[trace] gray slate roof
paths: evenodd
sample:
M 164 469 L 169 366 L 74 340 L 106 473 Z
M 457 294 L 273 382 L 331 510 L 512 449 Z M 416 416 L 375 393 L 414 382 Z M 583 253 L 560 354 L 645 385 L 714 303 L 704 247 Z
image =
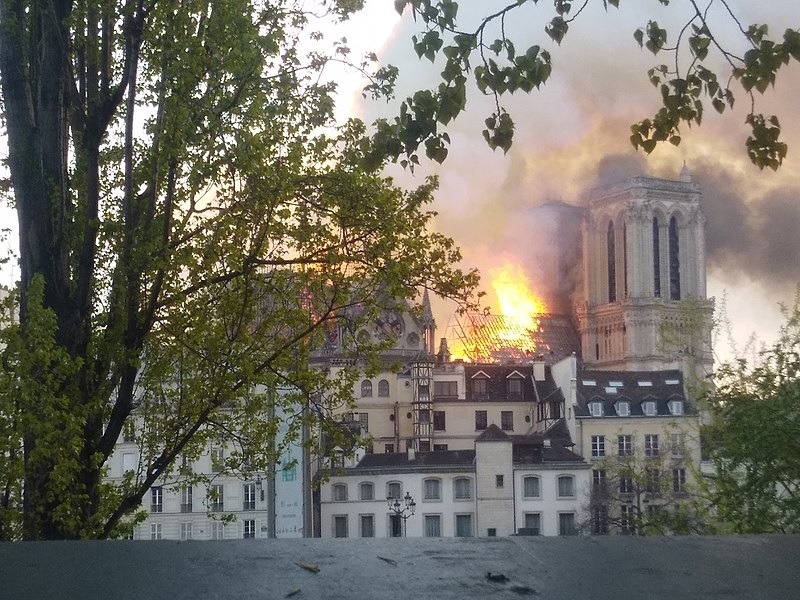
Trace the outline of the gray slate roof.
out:
M 619 400 L 628 400 L 630 404 L 630 416 L 644 416 L 641 403 L 652 400 L 656 402 L 656 415 L 669 416 L 668 402 L 672 400 L 683 400 L 685 414 L 693 414 L 692 408 L 688 402 L 685 392 L 683 374 L 678 370 L 648 371 L 612 371 L 582 370 L 577 373 L 577 397 L 576 416 L 589 416 L 588 403 L 600 401 L 604 406 L 604 416 L 615 416 L 614 404 Z

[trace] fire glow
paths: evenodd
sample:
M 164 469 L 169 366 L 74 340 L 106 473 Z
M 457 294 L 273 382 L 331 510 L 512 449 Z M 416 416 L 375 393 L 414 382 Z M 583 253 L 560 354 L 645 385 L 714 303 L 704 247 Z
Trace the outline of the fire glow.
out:
M 488 309 L 481 313 L 470 313 L 465 316 L 465 322 L 457 327 L 457 338 L 451 342 L 452 356 L 475 362 L 483 361 L 492 362 L 533 354 L 537 348 L 532 336 L 538 327 L 538 316 L 547 312 L 544 303 L 531 289 L 530 283 L 523 269 L 516 264 L 507 263 L 490 271 L 490 285 L 494 292 L 500 310 L 495 312 Z

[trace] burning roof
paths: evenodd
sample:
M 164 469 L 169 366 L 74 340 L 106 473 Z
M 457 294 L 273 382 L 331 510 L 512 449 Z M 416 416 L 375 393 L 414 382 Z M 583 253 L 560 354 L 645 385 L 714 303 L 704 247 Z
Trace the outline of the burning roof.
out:
M 481 313 L 465 313 L 463 320 L 457 320 L 455 331 L 456 341 L 455 345 L 468 361 L 475 362 L 517 362 L 523 360 L 542 360 L 551 364 L 573 353 L 580 354 L 580 342 L 576 331 L 569 316 L 540 313 L 532 316 L 532 327 L 526 327 L 516 319 L 503 315 L 494 315 L 487 312 Z

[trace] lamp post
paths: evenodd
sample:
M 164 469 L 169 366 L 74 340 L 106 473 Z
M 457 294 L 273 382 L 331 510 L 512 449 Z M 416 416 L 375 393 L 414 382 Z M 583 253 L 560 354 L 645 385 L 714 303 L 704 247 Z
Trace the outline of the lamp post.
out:
M 387 497 L 387 503 L 389 510 L 393 517 L 401 519 L 403 524 L 403 535 L 407 537 L 407 527 L 406 522 L 409 517 L 414 515 L 416 504 L 409 492 L 406 492 L 405 496 L 401 499 L 405 502 L 402 504 L 399 498 Z

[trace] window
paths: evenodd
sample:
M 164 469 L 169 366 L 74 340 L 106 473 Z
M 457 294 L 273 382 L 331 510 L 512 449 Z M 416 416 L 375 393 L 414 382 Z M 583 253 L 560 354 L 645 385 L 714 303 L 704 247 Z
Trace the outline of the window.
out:
M 633 479 L 630 477 L 619 477 L 620 487 L 620 494 L 631 494 L 634 492 Z
M 594 417 L 599 417 L 603 416 L 603 404 L 600 402 L 591 402 L 589 405 L 590 414 Z
M 441 515 L 424 515 L 424 522 L 423 524 L 425 537 L 441 537 Z
M 361 515 L 359 520 L 360 524 L 360 536 L 365 538 L 370 537 L 375 537 L 374 515 L 370 514 L 371 515 Z
M 659 469 L 646 468 L 644 473 L 645 477 L 645 491 L 651 494 L 660 494 L 661 490 L 661 474 Z
M 522 397 L 523 387 L 523 380 L 515 377 L 507 380 L 508 395 L 510 399 L 511 398 L 517 399 Z
M 487 427 L 487 411 L 483 410 L 475 410 L 475 429 L 478 431 L 485 430 Z
M 577 535 L 577 530 L 575 524 L 575 514 L 570 512 L 571 513 L 559 513 L 559 535 L 565 536 L 570 535 Z
M 394 453 L 394 444 L 388 443 L 386 443 L 384 449 L 385 447 L 385 453 Z
M 181 462 L 179 470 L 181 475 L 190 475 L 193 471 L 193 467 L 192 462 L 189 458 L 185 456 L 181 456 Z
M 618 416 L 622 416 L 624 417 L 630 415 L 630 406 L 629 402 L 625 401 L 618 401 L 616 404 L 616 408 Z
M 455 537 L 470 537 L 473 535 L 472 524 L 472 514 L 457 514 L 455 517 Z
M 574 497 L 575 493 L 574 484 L 574 478 L 571 476 L 559 476 L 557 480 L 558 492 L 558 498 Z
M 431 421 L 431 411 L 427 409 L 421 409 L 418 411 L 419 417 L 419 422 L 425 424 L 429 424 Z
M 591 454 L 593 458 L 600 458 L 605 456 L 605 437 L 601 435 L 596 436 L 591 436 L 591 441 L 592 447 Z
M 219 521 L 213 521 L 211 524 L 211 535 L 213 540 L 219 540 L 224 539 L 224 523 Z
M 541 531 L 541 513 L 524 513 L 524 527 L 529 530 L 531 535 L 540 535 Z
M 333 537 L 338 538 L 348 538 L 348 517 L 345 515 L 334 515 L 333 518 Z
M 433 446 L 433 450 L 436 451 L 447 451 L 448 449 L 448 444 L 434 444 Z
M 671 415 L 676 416 L 680 416 L 684 414 L 684 405 L 682 401 L 678 400 L 671 400 L 668 404 L 669 410 Z
M 632 435 L 618 435 L 618 454 L 620 457 L 629 456 L 634 454 L 633 439 Z
M 162 540 L 162 523 L 151 523 L 151 540 Z
M 193 488 L 191 487 L 181 488 L 181 501 L 180 512 L 185 513 L 192 512 L 192 508 Z
M 597 493 L 601 494 L 605 492 L 606 488 L 607 480 L 607 472 L 604 470 L 592 470 L 592 483 L 593 485 L 592 489 L 593 493 Z
M 434 381 L 434 396 L 438 398 L 458 398 L 458 388 L 457 381 Z
M 390 393 L 388 380 L 382 378 L 378 383 L 378 397 L 389 397 Z
M 423 480 L 423 500 L 429 501 L 434 500 L 441 500 L 441 480 L 432 478 Z
M 156 486 L 151 488 L 151 513 L 159 513 L 163 512 L 163 486 Z
M 497 532 L 496 528 L 487 528 L 487 537 L 496 537 L 497 533 Z
M 657 434 L 645 434 L 645 455 L 648 457 L 655 457 L 659 456 L 659 442 Z
M 523 498 L 540 498 L 540 481 L 539 477 L 533 476 L 528 476 L 523 479 Z
M 359 496 L 360 500 L 365 501 L 369 501 L 374 500 L 374 485 L 369 482 L 364 482 L 359 485 Z
M 403 537 L 403 526 L 404 522 L 399 515 L 391 514 L 389 517 L 389 537 Z
M 255 510 L 256 500 L 256 488 L 255 483 L 247 483 L 243 485 L 243 510 L 247 511 L 250 510 Z
M 488 379 L 481 377 L 472 380 L 472 384 L 473 394 L 474 397 L 488 397 Z
M 136 438 L 135 433 L 135 427 L 134 423 L 130 421 L 125 421 L 123 428 L 123 442 L 135 442 Z
M 676 493 L 681 493 L 685 491 L 686 479 L 686 468 L 678 468 L 673 470 L 673 491 Z
M 500 474 L 498 474 L 494 477 L 496 477 L 496 488 L 500 488 L 504 487 L 504 475 Z
M 347 501 L 348 497 L 347 485 L 342 483 L 332 485 L 332 499 L 336 502 L 340 502 Z
M 420 440 L 418 443 L 418 450 L 421 452 L 428 452 L 431 450 L 430 445 L 430 441 L 428 440 Z
M 358 412 L 358 420 L 361 426 L 364 431 L 368 431 L 369 427 L 369 417 L 368 413 L 364 412 Z
M 224 509 L 224 486 L 221 484 L 215 484 L 211 486 L 209 493 L 210 503 L 209 509 L 213 512 L 222 512 Z
M 592 534 L 597 535 L 603 535 L 608 534 L 608 509 L 604 506 L 600 506 L 592 509 Z
M 660 231 L 658 218 L 654 216 L 652 226 L 653 248 L 653 269 L 654 277 L 653 281 L 654 287 L 654 297 L 661 297 L 660 256 Z
M 471 499 L 471 480 L 467 478 L 458 478 L 454 480 L 454 500 L 467 500 Z
M 192 540 L 192 522 L 180 522 L 180 540 Z
M 623 534 L 631 534 L 635 533 L 634 514 L 634 508 L 630 505 L 624 504 L 620 506 L 620 532 Z
M 372 397 L 372 382 L 369 380 L 363 380 L 361 383 L 361 397 Z
M 653 401 L 647 401 L 642 404 L 644 416 L 656 416 L 656 403 Z
M 397 500 L 402 498 L 402 487 L 400 482 L 389 482 L 387 485 L 387 499 Z
M 433 427 L 434 431 L 445 431 L 446 425 L 445 411 L 433 411 Z
M 670 294 L 670 300 L 681 300 L 680 274 L 679 253 L 679 232 L 676 218 L 673 216 L 669 222 L 668 240 L 669 244 L 669 272 Z
M 672 458 L 682 458 L 684 455 L 684 433 L 670 433 L 670 446 L 671 454 Z
M 607 274 L 608 296 L 608 302 L 616 302 L 616 267 L 615 244 L 615 234 L 613 222 L 609 221 L 607 229 Z
M 127 453 L 123 453 L 123 472 L 136 471 L 137 465 L 137 453 L 132 453 L 125 452 Z
M 251 539 L 256 537 L 256 521 L 252 519 L 243 521 L 243 538 L 247 539 Z
M 501 429 L 505 431 L 513 431 L 514 427 L 513 420 L 513 411 L 501 411 Z
M 224 451 L 222 447 L 215 446 L 211 448 L 211 471 L 214 473 L 218 473 L 222 471 L 224 467 Z

